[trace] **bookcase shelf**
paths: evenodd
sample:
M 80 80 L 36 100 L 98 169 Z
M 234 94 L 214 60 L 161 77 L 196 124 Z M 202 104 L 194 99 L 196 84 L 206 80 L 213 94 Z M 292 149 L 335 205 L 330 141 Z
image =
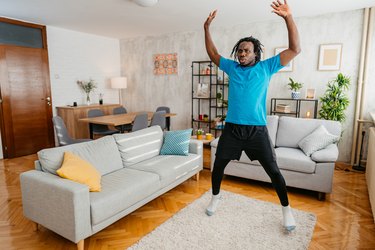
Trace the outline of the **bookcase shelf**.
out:
M 315 120 L 317 117 L 318 99 L 302 99 L 282 98 L 271 98 L 270 115 L 287 115 L 291 116 L 300 117 L 301 107 L 302 104 L 306 102 L 314 102 L 314 107 L 312 116 Z M 276 111 L 277 104 L 281 101 L 286 101 L 290 103 L 294 103 L 295 109 L 292 111 L 288 112 L 284 112 Z

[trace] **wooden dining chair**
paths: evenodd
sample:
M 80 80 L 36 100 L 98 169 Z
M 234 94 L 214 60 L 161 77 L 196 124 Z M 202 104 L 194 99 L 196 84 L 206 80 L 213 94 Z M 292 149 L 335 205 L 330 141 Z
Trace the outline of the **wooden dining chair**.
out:
M 113 130 L 108 127 L 108 125 L 94 124 L 92 124 L 93 132 L 94 135 L 99 135 L 103 136 L 106 135 L 110 135 L 121 132 L 117 130 Z M 102 110 L 98 109 L 92 109 L 88 111 L 88 116 L 89 118 L 101 116 L 104 116 L 104 114 Z
M 154 113 L 152 118 L 150 126 L 154 126 L 156 125 L 160 126 L 163 131 L 166 127 L 166 116 L 165 118 L 166 111 L 162 110 L 164 111 L 158 111 Z
M 65 124 L 63 120 L 60 116 L 56 116 L 52 118 L 52 119 L 55 131 L 59 146 L 63 146 L 71 144 L 79 143 L 84 142 L 91 141 L 91 139 L 75 139 L 70 137 L 67 129 Z
M 132 132 L 143 129 L 148 127 L 148 114 L 146 113 L 139 113 L 141 114 L 137 114 L 133 122 L 132 131 Z
M 159 106 L 158 108 L 157 106 L 156 112 L 161 111 L 165 111 L 166 113 L 170 113 L 170 108 L 166 106 Z M 165 126 L 168 131 L 170 130 L 170 117 L 166 117 L 166 124 Z

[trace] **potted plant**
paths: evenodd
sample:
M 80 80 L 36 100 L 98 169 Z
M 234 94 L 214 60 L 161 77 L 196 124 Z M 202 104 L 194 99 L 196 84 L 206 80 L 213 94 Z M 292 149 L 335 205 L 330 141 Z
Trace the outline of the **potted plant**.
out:
M 94 80 L 90 79 L 89 81 L 79 81 L 78 79 L 77 83 L 83 90 L 86 94 L 86 104 L 89 105 L 90 105 L 91 101 L 90 98 L 90 94 L 97 86 Z
M 222 107 L 223 103 L 223 96 L 222 92 L 217 92 L 216 95 L 217 103 L 217 107 Z
M 196 130 L 197 139 L 200 140 L 204 139 L 203 138 L 204 130 L 200 128 Z
M 322 102 L 321 108 L 319 111 L 319 115 L 321 119 L 338 121 L 343 122 L 346 117 L 344 112 L 350 103 L 349 99 L 343 91 L 348 90 L 350 83 L 350 77 L 346 76 L 341 73 L 339 73 L 335 79 L 329 82 L 328 81 L 327 89 L 323 97 L 320 98 L 321 104 Z
M 290 82 L 286 85 L 288 85 L 290 90 L 292 90 L 292 91 L 291 95 L 292 99 L 298 99 L 300 98 L 300 94 L 299 90 L 302 88 L 303 84 L 303 83 L 296 82 L 291 78 L 289 76 L 289 80 Z

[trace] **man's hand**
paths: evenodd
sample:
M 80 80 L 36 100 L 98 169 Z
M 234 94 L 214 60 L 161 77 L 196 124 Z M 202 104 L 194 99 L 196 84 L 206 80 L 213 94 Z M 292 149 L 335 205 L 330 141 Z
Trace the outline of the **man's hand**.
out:
M 212 40 L 209 29 L 210 25 L 212 21 L 216 16 L 217 10 L 214 10 L 214 11 L 210 13 L 206 20 L 204 24 L 205 40 L 205 44 L 207 53 L 212 61 L 218 66 L 219 66 L 220 61 L 220 57 L 221 57 L 216 48 Z
M 217 10 L 214 10 L 214 11 L 210 13 L 206 20 L 204 24 L 204 29 L 210 28 L 209 27 L 212 21 L 216 16 Z
M 280 0 L 279 0 L 272 2 L 271 6 L 273 9 L 273 11 L 272 12 L 284 18 L 286 18 L 292 14 L 290 9 L 288 5 L 286 0 L 284 0 L 284 4 L 281 3 Z

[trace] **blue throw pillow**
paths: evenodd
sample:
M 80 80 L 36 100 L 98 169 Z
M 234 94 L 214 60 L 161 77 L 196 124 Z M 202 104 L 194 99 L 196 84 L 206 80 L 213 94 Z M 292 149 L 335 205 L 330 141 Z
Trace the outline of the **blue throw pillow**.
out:
M 166 131 L 164 134 L 164 140 L 160 153 L 160 155 L 188 155 L 190 138 L 191 138 L 192 129 L 188 129 L 184 130 Z

